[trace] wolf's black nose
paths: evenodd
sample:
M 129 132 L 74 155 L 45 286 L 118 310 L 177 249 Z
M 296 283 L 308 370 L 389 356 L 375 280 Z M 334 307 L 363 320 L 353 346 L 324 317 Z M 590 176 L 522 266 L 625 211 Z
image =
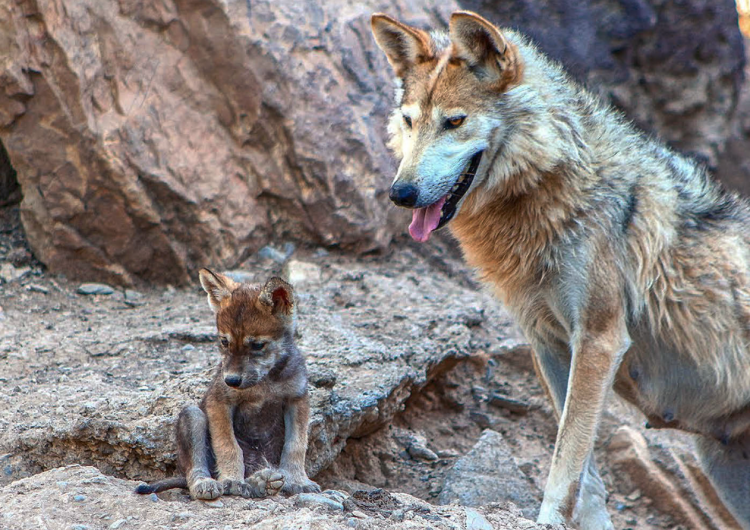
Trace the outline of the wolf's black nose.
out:
M 417 188 L 411 184 L 402 184 L 396 183 L 391 187 L 389 197 L 394 204 L 404 207 L 413 207 L 417 202 L 419 193 Z
M 231 387 L 239 387 L 242 381 L 242 380 L 241 376 L 233 375 L 228 375 L 230 376 L 226 376 L 224 380 L 227 385 Z

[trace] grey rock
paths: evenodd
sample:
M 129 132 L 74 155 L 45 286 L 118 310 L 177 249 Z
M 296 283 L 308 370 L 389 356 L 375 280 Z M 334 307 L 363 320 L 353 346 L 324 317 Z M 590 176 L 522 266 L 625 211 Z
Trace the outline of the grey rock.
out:
M 9 283 L 17 281 L 23 278 L 31 272 L 31 268 L 27 266 L 17 267 L 9 263 L 0 263 L 0 279 L 6 283 Z
M 35 284 L 30 284 L 26 286 L 26 289 L 31 292 L 35 292 L 44 294 L 48 294 L 49 293 L 49 289 L 41 285 Z
M 501 434 L 491 430 L 485 430 L 471 451 L 457 461 L 446 477 L 444 486 L 438 498 L 439 504 L 448 504 L 452 502 L 471 507 L 481 506 L 493 502 L 511 501 L 521 509 L 525 517 L 532 518 L 536 517 L 541 497 L 540 493 L 519 468 L 514 459 L 511 450 Z
M 309 507 L 322 506 L 335 511 L 343 511 L 344 507 L 342 503 L 322 494 L 310 493 L 301 493 L 296 495 L 294 499 L 295 505 Z
M 84 295 L 110 295 L 114 293 L 114 289 L 110 286 L 105 284 L 97 283 L 83 283 L 78 287 L 76 293 Z
M 475 509 L 467 507 L 465 508 L 466 518 L 466 530 L 493 530 L 492 526 L 483 515 L 476 511 Z

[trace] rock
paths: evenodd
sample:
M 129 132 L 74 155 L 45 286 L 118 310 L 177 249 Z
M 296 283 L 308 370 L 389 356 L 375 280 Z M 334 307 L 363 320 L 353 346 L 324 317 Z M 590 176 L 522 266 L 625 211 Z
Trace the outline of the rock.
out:
M 738 528 L 737 523 L 717 498 L 714 491 L 689 448 L 682 448 L 677 436 L 669 436 L 671 447 L 665 447 L 656 441 L 648 442 L 643 434 L 628 426 L 622 426 L 616 431 L 609 444 L 609 456 L 612 467 L 620 480 L 643 492 L 661 510 L 691 529 L 712 530 L 723 528 Z
M 491 502 L 511 501 L 519 507 L 526 518 L 535 518 L 541 501 L 541 494 L 518 467 L 506 442 L 500 433 L 490 430 L 485 430 L 471 451 L 457 461 L 446 477 L 444 486 L 438 498 L 439 505 L 455 502 L 464 506 L 474 507 L 484 505 Z
M 301 286 L 304 284 L 314 284 L 321 281 L 322 273 L 320 266 L 313 263 L 296 260 L 289 260 L 284 269 L 284 275 L 293 286 Z
M 386 147 L 385 123 L 392 103 L 391 71 L 370 35 L 369 16 L 382 9 L 420 26 L 444 26 L 453 10 L 469 7 L 504 25 L 520 27 L 539 41 L 542 48 L 628 112 L 630 118 L 680 147 L 715 161 L 733 127 L 732 121 L 742 79 L 743 49 L 733 0 L 691 0 L 675 3 L 652 0 L 589 0 L 582 2 L 523 0 L 511 3 L 490 0 L 365 2 L 254 2 L 250 10 L 245 3 L 214 0 L 166 0 L 155 7 L 147 2 L 104 0 L 70 0 L 63 13 L 48 2 L 12 2 L 0 8 L 0 34 L 7 36 L 0 76 L 0 135 L 23 191 L 22 216 L 31 247 L 48 269 L 75 279 L 129 285 L 138 280 L 186 285 L 201 266 L 232 267 L 277 236 L 361 251 L 383 248 L 406 227 L 405 213 L 390 206 L 387 191 L 396 166 Z M 289 253 L 277 250 L 272 259 L 285 262 Z
M 26 289 L 31 292 L 35 292 L 44 294 L 48 294 L 49 293 L 49 289 L 41 285 L 35 284 L 30 284 L 26 286 Z
M 323 494 L 309 493 L 301 493 L 295 496 L 294 501 L 296 506 L 304 506 L 312 508 L 319 506 L 336 511 L 343 511 L 344 509 L 343 504 Z
M 4 509 L 0 513 L 0 525 L 5 530 L 36 530 L 42 521 L 44 527 L 65 529 L 76 528 L 114 528 L 143 530 L 155 528 L 179 528 L 185 530 L 209 528 L 250 528 L 268 530 L 283 528 L 313 528 L 317 530 L 337 530 L 345 526 L 351 517 L 340 510 L 312 509 L 298 505 L 293 500 L 280 497 L 268 501 L 248 500 L 239 497 L 225 496 L 211 503 L 195 501 L 151 503 L 148 498 L 131 493 L 137 483 L 106 476 L 95 468 L 76 465 L 55 469 L 15 482 L 0 489 L 0 501 Z M 463 530 L 465 526 L 456 524 L 464 519 L 464 509 L 457 506 L 444 507 L 438 511 L 429 509 L 427 504 L 411 496 L 399 493 L 394 495 L 410 517 L 400 522 L 390 519 L 387 526 L 394 530 L 410 530 L 429 527 L 438 530 Z M 514 530 L 520 528 L 531 530 L 543 530 L 545 526 L 536 524 L 500 507 L 477 508 L 476 514 L 492 523 L 494 530 Z M 90 502 L 77 504 L 72 510 L 65 494 L 54 483 L 61 480 L 68 482 L 76 489 L 84 492 Z M 366 530 L 375 530 L 384 526 L 381 518 L 355 519 Z M 107 509 L 108 520 L 115 520 L 110 525 L 101 519 L 103 506 Z
M 488 398 L 488 403 L 493 406 L 504 409 L 517 414 L 527 414 L 530 408 L 528 403 L 505 396 L 498 393 L 494 393 Z
M 110 286 L 105 284 L 95 283 L 82 283 L 78 288 L 76 292 L 79 294 L 88 295 L 110 295 L 114 293 L 114 289 Z
M 21 279 L 31 272 L 30 267 L 26 266 L 21 267 L 17 268 L 9 263 L 0 263 L 0 280 L 6 283 L 9 283 L 17 281 Z
M 11 164 L 6 151 L 1 142 L 0 144 L 0 207 L 19 202 L 21 199 L 21 190 L 17 180 L 16 173 Z
M 474 509 L 472 508 L 465 508 L 466 518 L 466 530 L 493 530 L 492 526 L 487 519 Z

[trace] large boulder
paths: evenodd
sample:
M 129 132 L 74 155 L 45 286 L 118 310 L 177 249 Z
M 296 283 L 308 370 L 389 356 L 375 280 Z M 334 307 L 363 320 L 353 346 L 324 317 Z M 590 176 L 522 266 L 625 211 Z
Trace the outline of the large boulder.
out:
M 733 0 L 691 0 L 678 4 L 657 0 L 563 2 L 559 0 L 387 2 L 256 2 L 205 0 L 70 0 L 63 9 L 51 2 L 16 2 L 0 4 L 0 134 L 23 190 L 22 220 L 35 253 L 55 274 L 127 284 L 141 280 L 179 284 L 205 264 L 233 266 L 272 237 L 294 237 L 364 251 L 384 246 L 406 224 L 400 212 L 388 204 L 387 189 L 395 166 L 384 144 L 385 120 L 392 101 L 391 72 L 369 33 L 369 14 L 381 9 L 419 26 L 444 26 L 452 10 L 471 7 L 504 25 L 517 26 L 539 40 L 542 48 L 612 98 L 639 123 L 678 145 L 714 160 L 730 130 L 744 59 Z

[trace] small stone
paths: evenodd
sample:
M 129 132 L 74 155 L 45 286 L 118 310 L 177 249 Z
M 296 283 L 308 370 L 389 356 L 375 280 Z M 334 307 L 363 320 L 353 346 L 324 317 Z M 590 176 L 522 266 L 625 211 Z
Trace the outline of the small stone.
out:
M 149 495 L 149 499 L 153 502 L 158 502 L 159 500 L 158 495 L 157 497 L 156 493 L 152 493 Z
M 335 500 L 342 503 L 347 500 L 348 496 L 347 494 L 341 491 L 335 490 L 326 490 L 321 493 Z
M 180 349 L 184 352 L 192 351 L 196 349 L 192 344 L 186 344 Z
M 77 292 L 78 294 L 87 295 L 110 295 L 114 293 L 114 289 L 110 286 L 105 284 L 95 283 L 83 283 L 78 287 Z
M 109 527 L 111 529 L 116 530 L 120 528 L 127 523 L 127 519 L 119 519 L 111 524 Z
M 29 266 L 24 266 L 17 268 L 9 263 L 2 263 L 0 266 L 0 279 L 7 283 L 13 282 L 21 279 L 32 271 Z
M 284 263 L 287 258 L 286 254 L 282 252 L 271 246 L 265 246 L 258 251 L 258 256 L 265 259 L 269 259 L 278 263 Z
M 124 294 L 125 299 L 133 301 L 141 300 L 143 298 L 143 294 L 138 291 L 130 289 L 125 289 Z
M 48 294 L 49 290 L 45 287 L 37 284 L 30 284 L 26 286 L 26 289 L 31 292 L 36 292 L 44 294 Z
M 285 276 L 293 286 L 299 285 L 305 283 L 315 283 L 320 282 L 322 275 L 322 270 L 317 264 L 295 260 L 288 261 L 284 269 Z
M 362 519 L 367 518 L 367 516 L 365 513 L 358 510 L 354 510 L 352 513 L 352 516 Z
M 465 508 L 466 518 L 466 530 L 493 530 L 492 526 L 486 518 L 476 510 L 467 507 Z
M 83 502 L 86 498 L 86 496 L 81 494 L 80 494 L 73 496 L 73 500 L 77 502 Z
M 79 524 L 75 524 L 70 527 L 70 530 L 89 530 L 90 527 L 87 525 Z
M 636 501 L 641 498 L 642 494 L 641 490 L 640 489 L 636 489 L 625 497 L 627 501 Z
M 444 450 L 440 450 L 436 453 L 439 458 L 443 459 L 456 458 L 460 456 L 459 452 L 453 449 L 446 449 Z
M 516 414 L 526 414 L 530 409 L 529 404 L 494 392 L 490 397 L 488 401 L 489 404 L 496 407 L 505 409 Z
M 214 508 L 220 508 L 224 506 L 224 503 L 219 499 L 216 499 L 212 500 L 204 500 L 200 501 L 202 502 L 207 506 Z M 155 497 L 155 494 L 151 494 L 154 495 Z
M 416 460 L 433 461 L 438 460 L 438 455 L 434 452 L 428 448 L 424 444 L 419 441 L 415 441 L 406 449 L 410 456 Z
M 297 495 L 294 502 L 296 506 L 304 506 L 309 507 L 322 506 L 337 511 L 343 511 L 344 509 L 343 504 L 324 495 L 313 493 L 302 493 Z

